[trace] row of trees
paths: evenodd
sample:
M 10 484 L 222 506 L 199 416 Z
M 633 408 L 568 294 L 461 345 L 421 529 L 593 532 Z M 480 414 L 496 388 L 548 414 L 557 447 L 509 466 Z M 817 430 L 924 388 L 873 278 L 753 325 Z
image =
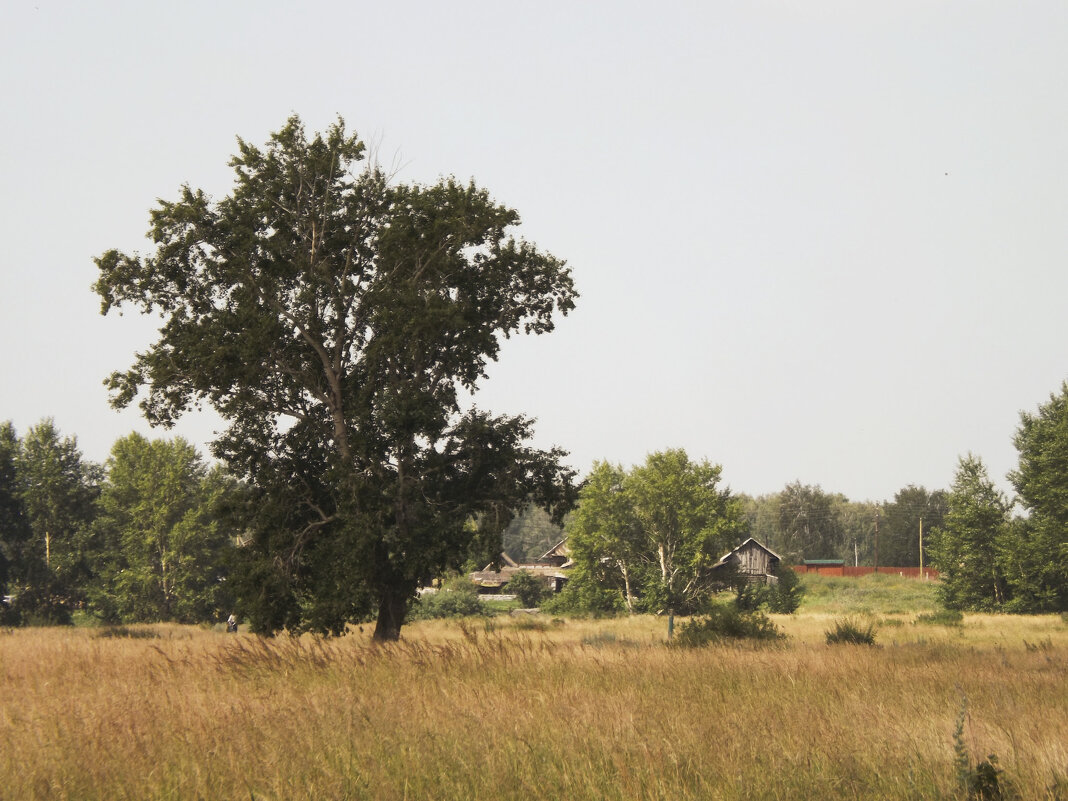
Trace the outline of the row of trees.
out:
M 869 553 L 878 530 L 884 563 L 905 566 L 920 562 L 920 530 L 926 531 L 926 560 L 941 570 L 940 594 L 949 608 L 1037 612 L 1068 609 L 1068 383 L 1034 414 L 1024 414 L 1015 441 L 1021 461 L 1010 477 L 1018 495 L 1012 501 L 996 488 L 979 457 L 963 456 L 949 493 L 908 486 L 886 504 L 856 503 L 813 487 L 791 483 L 780 493 L 755 498 L 734 494 L 722 484 L 722 469 L 705 461 L 693 462 L 682 449 L 651 454 L 644 464 L 629 470 L 604 462 L 594 464 L 565 527 L 576 566 L 564 603 L 585 609 L 694 612 L 701 608 L 724 578 L 711 570 L 718 558 L 746 536 L 756 536 L 791 562 L 811 554 L 817 559 L 841 553 L 851 539 Z M 135 433 L 116 442 L 105 466 L 83 460 L 74 437 L 62 437 L 49 419 L 19 437 L 10 423 L 0 424 L 0 590 L 15 599 L 3 612 L 9 621 L 65 623 L 79 607 L 109 621 L 216 620 L 235 604 L 234 591 L 255 574 L 256 559 L 238 560 L 235 511 L 247 505 L 250 494 L 220 467 L 209 468 L 193 447 L 181 439 L 151 441 Z M 566 531 L 536 506 L 527 506 L 505 530 L 504 539 L 521 558 L 537 556 Z M 470 565 L 490 559 L 494 544 L 465 553 Z M 254 593 L 271 589 L 251 582 L 244 588 Z
M 896 492 L 892 500 L 883 502 L 853 501 L 841 494 L 825 492 L 820 486 L 793 482 L 779 492 L 755 497 L 742 495 L 750 534 L 794 564 L 804 559 L 841 559 L 849 563 L 903 567 L 920 566 L 922 546 L 925 550 L 932 531 L 940 526 L 946 511 L 947 496 L 944 490 L 929 490 L 923 486 L 909 485 Z
M 948 499 L 948 513 L 935 541 L 934 559 L 942 574 L 940 591 L 947 607 L 990 611 L 1037 612 L 1068 611 L 1068 382 L 1036 412 L 1023 414 L 1014 441 L 1019 454 L 1019 465 L 1009 476 L 1017 497 L 1009 499 L 994 486 L 981 459 L 971 454 L 961 459 Z
M 136 433 L 116 441 L 106 465 L 96 465 L 82 458 L 75 438 L 61 436 L 51 420 L 44 420 L 19 437 L 10 422 L 0 425 L 0 592 L 12 598 L 0 611 L 6 623 L 69 623 L 75 610 L 84 609 L 104 620 L 130 622 L 168 620 L 192 622 L 216 619 L 232 604 L 225 579 L 232 538 L 219 515 L 223 500 L 235 487 L 219 467 L 209 469 L 194 448 L 182 439 L 151 441 Z

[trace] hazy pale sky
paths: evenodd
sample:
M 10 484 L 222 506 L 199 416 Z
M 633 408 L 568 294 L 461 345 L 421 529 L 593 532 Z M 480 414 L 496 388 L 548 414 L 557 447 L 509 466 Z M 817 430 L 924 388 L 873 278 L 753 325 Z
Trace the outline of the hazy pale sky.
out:
M 295 112 L 317 131 L 341 115 L 406 182 L 471 177 L 523 217 L 522 235 L 570 264 L 582 298 L 552 335 L 509 340 L 476 402 L 485 409 L 538 417 L 536 444 L 563 446 L 582 473 L 597 459 L 634 465 L 652 451 L 676 446 L 721 465 L 733 490 L 765 494 L 797 480 L 860 500 L 884 500 L 909 483 L 948 487 L 959 455 L 975 452 L 1000 482 L 1017 461 L 1012 441 L 1020 410 L 1035 410 L 1068 376 L 1068 2 L 990 0 L 610 2 L 68 2 L 8 0 L 0 8 L 0 334 L 0 420 L 11 419 L 21 433 L 47 415 L 95 461 L 104 461 L 114 440 L 136 429 L 155 436 L 180 434 L 205 447 L 217 425 L 204 415 L 183 421 L 173 432 L 151 432 L 134 411 L 112 411 L 101 380 L 153 340 L 154 325 L 136 315 L 100 317 L 92 258 L 109 248 L 147 251 L 148 212 L 158 198 L 173 199 L 184 181 L 219 198 L 229 191 L 236 135 L 260 145 Z

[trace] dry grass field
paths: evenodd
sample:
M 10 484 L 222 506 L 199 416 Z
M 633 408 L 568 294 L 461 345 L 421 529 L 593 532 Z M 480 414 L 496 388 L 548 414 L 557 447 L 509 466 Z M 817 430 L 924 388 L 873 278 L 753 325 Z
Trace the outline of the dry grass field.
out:
M 825 597 L 790 618 L 774 618 L 790 638 L 774 647 L 732 645 L 686 650 L 666 647 L 667 621 L 651 617 L 598 621 L 515 618 L 412 624 L 396 646 L 374 647 L 366 630 L 337 640 L 280 637 L 273 640 L 192 627 L 152 626 L 110 632 L 92 628 L 0 631 L 0 799 L 807 799 L 953 799 L 966 797 L 957 778 L 954 731 L 966 704 L 962 743 L 974 761 L 997 754 L 1003 786 L 1020 799 L 1068 799 L 1068 625 L 1059 617 L 966 616 L 961 625 L 916 624 L 917 610 L 868 609 L 878 626 L 877 647 L 828 646 L 823 635 L 838 615 Z

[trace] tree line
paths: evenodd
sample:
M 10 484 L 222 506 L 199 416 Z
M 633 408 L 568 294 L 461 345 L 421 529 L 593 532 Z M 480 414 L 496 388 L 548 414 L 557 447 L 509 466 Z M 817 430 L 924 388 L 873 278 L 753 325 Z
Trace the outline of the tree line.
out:
M 691 460 L 682 448 L 650 454 L 644 464 L 630 469 L 597 461 L 582 483 L 575 509 L 559 523 L 537 505 L 527 504 L 502 531 L 500 542 L 473 539 L 457 560 L 465 570 L 493 561 L 498 543 L 518 561 L 533 560 L 567 536 L 575 568 L 557 608 L 590 611 L 698 612 L 724 583 L 714 569 L 720 557 L 750 535 L 777 552 L 787 564 L 826 557 L 875 564 L 898 566 L 934 565 L 942 572 L 938 590 L 947 608 L 1031 613 L 1068 610 L 1068 386 L 1033 413 L 1023 413 L 1015 438 L 1020 466 L 1009 475 L 1017 494 L 1010 500 L 994 486 L 980 457 L 962 456 L 949 491 L 907 485 L 886 503 L 860 502 L 795 481 L 778 493 L 753 497 L 724 487 L 721 466 Z M 221 465 L 209 466 L 193 446 L 181 438 L 150 440 L 135 432 L 117 441 L 103 466 L 84 459 L 73 436 L 62 436 L 51 420 L 43 420 L 20 437 L 10 422 L 0 425 L 0 591 L 11 600 L 0 608 L 3 623 L 68 624 L 78 609 L 106 622 L 218 621 L 241 603 L 240 593 L 269 591 L 254 581 L 258 555 L 249 550 L 240 512 L 254 495 Z
M 107 622 L 174 621 L 192 623 L 224 618 L 235 603 L 227 581 L 234 536 L 222 512 L 236 485 L 221 467 L 209 467 L 191 444 L 180 438 L 149 440 L 136 432 L 116 441 L 105 466 L 84 459 L 73 436 L 63 436 L 47 418 L 19 437 L 10 422 L 0 425 L 0 591 L 10 598 L 0 609 L 4 624 L 68 624 L 78 610 Z

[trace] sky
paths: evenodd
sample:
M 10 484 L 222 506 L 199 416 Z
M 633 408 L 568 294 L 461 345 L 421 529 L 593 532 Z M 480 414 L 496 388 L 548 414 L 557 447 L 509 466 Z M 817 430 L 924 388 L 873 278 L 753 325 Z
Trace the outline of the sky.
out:
M 0 415 L 21 433 L 47 416 L 94 461 L 105 461 L 114 441 L 136 429 L 150 436 L 184 436 L 205 450 L 221 423 L 208 413 L 188 416 L 171 431 L 149 429 L 135 409 L 112 410 L 102 381 L 153 341 L 157 322 L 135 314 L 101 316 L 93 258 L 111 248 L 148 253 L 148 210 L 187 183 L 221 199 L 233 185 L 228 160 L 239 137 L 260 145 L 295 112 L 315 132 L 342 116 L 400 181 L 430 183 L 445 175 L 474 180 L 524 220 L 517 234 L 569 263 L 581 298 L 552 334 L 509 339 L 475 400 L 488 410 L 537 418 L 535 445 L 563 447 L 580 474 L 600 459 L 628 467 L 667 447 L 722 465 L 724 481 L 737 493 L 769 494 L 796 480 L 859 500 L 887 500 L 908 484 L 947 488 L 962 454 L 979 455 L 1000 487 L 1017 460 L 1012 441 L 1022 411 L 1034 412 L 1068 377 L 1068 5 L 1061 0 L 894 0 L 705 0 L 701 2 L 321 2 L 71 2 L 8 0 L 0 8 Z

